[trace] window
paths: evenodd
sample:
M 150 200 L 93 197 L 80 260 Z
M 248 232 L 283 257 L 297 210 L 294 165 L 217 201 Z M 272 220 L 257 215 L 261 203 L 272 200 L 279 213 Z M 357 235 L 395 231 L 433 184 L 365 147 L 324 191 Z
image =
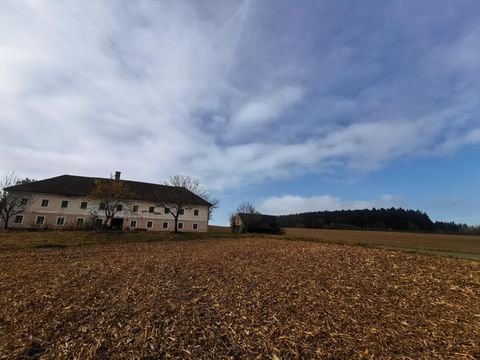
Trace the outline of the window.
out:
M 184 215 L 185 211 L 186 210 L 182 208 L 178 210 L 178 214 L 180 215 Z
M 122 211 L 123 209 L 123 205 L 122 204 L 118 204 L 116 207 L 117 211 Z
M 64 226 L 65 222 L 65 217 L 57 217 L 57 220 L 56 225 L 59 226 Z
M 198 230 L 198 224 L 197 223 L 193 223 L 192 228 L 194 230 Z
M 149 213 L 154 213 L 154 211 L 155 207 L 151 206 L 150 208 L 149 206 Z
M 134 205 L 132 211 L 133 212 L 135 213 L 138 212 L 139 206 L 138 205 Z
M 101 219 L 97 219 L 95 220 L 95 224 L 97 227 L 101 227 L 103 224 L 103 220 Z
M 68 201 L 64 200 L 63 200 L 61 204 L 61 208 L 67 208 L 68 206 Z
M 87 209 L 87 207 L 88 203 L 86 202 L 81 202 L 80 208 L 83 209 Z
M 42 207 L 48 207 L 49 204 L 49 200 L 47 199 L 42 199 L 41 206 Z
M 167 214 L 171 213 L 170 212 L 170 209 L 167 207 L 164 208 L 164 213 Z
M 136 228 L 137 226 L 137 221 L 135 220 L 131 220 L 130 224 L 130 228 Z
M 27 205 L 28 203 L 28 198 L 22 198 L 20 202 L 20 205 L 23 206 Z
M 76 221 L 76 226 L 79 227 L 83 227 L 84 225 L 85 219 L 83 218 L 77 218 Z
M 35 224 L 38 225 L 43 225 L 45 220 L 45 217 L 43 216 L 37 216 L 36 219 Z
M 185 225 L 181 222 L 179 222 L 178 225 L 178 229 L 181 230 L 183 229 L 183 225 Z
M 23 215 L 17 215 L 16 217 L 15 215 L 14 223 L 17 224 L 22 224 L 23 222 Z
M 194 216 L 198 216 L 199 215 L 199 211 L 200 210 L 196 209 L 194 211 Z
M 168 229 L 168 222 L 163 222 L 162 227 L 164 229 Z
M 153 228 L 153 221 L 147 221 L 146 227 L 149 228 Z
M 99 206 L 99 210 L 105 210 L 106 206 L 106 204 L 104 203 L 100 203 Z

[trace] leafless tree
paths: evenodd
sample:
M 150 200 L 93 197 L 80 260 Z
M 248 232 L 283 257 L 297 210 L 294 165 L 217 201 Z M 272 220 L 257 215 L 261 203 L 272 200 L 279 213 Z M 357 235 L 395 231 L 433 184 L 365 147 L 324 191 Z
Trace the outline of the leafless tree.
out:
M 16 191 L 9 191 L 5 189 L 15 185 L 22 184 L 22 180 L 17 177 L 12 171 L 3 176 L 0 180 L 0 217 L 4 223 L 4 229 L 8 231 L 8 223 L 11 218 L 22 213 L 27 209 L 34 199 L 31 193 Z
M 193 193 L 211 204 L 208 210 L 208 220 L 210 220 L 214 209 L 218 208 L 219 203 L 219 199 L 211 196 L 206 187 L 201 184 L 198 180 L 189 176 L 180 175 L 170 176 L 168 181 L 164 182 L 165 185 L 183 188 Z M 178 220 L 183 208 L 187 206 L 190 198 L 188 192 L 182 191 L 176 191 L 173 195 L 173 201 L 167 205 L 169 205 L 169 213 L 173 216 L 175 225 L 174 228 L 175 232 L 178 232 Z
M 259 213 L 256 209 L 254 205 L 250 202 L 247 201 L 245 202 L 240 203 L 236 210 L 236 214 L 240 213 L 244 213 L 251 214 Z
M 128 205 L 134 194 L 130 192 L 128 185 L 121 180 L 109 179 L 102 180 L 100 179 L 95 181 L 95 186 L 88 196 L 90 198 L 99 201 L 98 210 L 96 208 L 90 212 L 97 214 L 102 211 L 105 216 L 105 220 L 103 224 L 103 229 L 105 230 L 107 226 L 119 211 L 128 211 Z
M 240 203 L 233 214 L 230 214 L 229 221 L 230 221 L 230 225 L 232 232 L 234 232 L 236 227 L 236 221 L 237 215 L 241 213 L 250 214 L 259 214 L 255 207 L 251 202 L 246 201 L 241 203 Z

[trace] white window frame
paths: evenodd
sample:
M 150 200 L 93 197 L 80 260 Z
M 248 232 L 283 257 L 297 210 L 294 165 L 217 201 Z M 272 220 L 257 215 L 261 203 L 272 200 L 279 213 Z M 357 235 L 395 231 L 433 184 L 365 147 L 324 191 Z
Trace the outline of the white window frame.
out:
M 177 227 L 178 230 L 184 230 L 184 223 L 182 222 L 178 222 Z
M 56 220 L 56 226 L 65 226 L 65 216 L 58 216 Z M 63 219 L 63 223 L 61 224 L 57 223 L 59 222 L 59 219 Z
M 148 220 L 146 223 L 146 228 L 150 229 L 153 228 L 153 222 L 152 220 Z M 150 223 L 150 227 L 149 225 Z
M 81 201 L 80 208 L 81 209 L 85 210 L 86 209 L 88 208 L 88 202 L 86 201 Z M 81 206 L 85 203 L 86 204 L 85 207 L 83 207 Z
M 81 227 L 85 226 L 85 218 L 83 217 L 77 217 L 76 220 L 75 225 L 76 227 L 80 227 L 81 225 Z M 78 220 L 82 219 L 80 220 L 82 220 L 82 224 L 80 225 L 78 224 Z
M 37 215 L 35 219 L 35 225 L 44 225 L 45 223 L 45 216 L 41 215 Z M 41 218 L 43 219 L 41 223 L 38 223 L 38 219 Z
M 134 213 L 138 213 L 139 211 L 139 205 L 133 205 L 132 208 L 132 212 Z
M 41 207 L 48 207 L 49 205 L 49 199 L 42 199 L 41 203 Z M 46 202 L 46 205 L 44 205 L 44 202 Z
M 95 220 L 95 226 L 103 226 L 104 224 L 104 219 L 102 218 L 98 218 L 96 219 Z M 102 223 L 99 223 L 100 222 Z
M 134 228 L 133 229 L 137 228 L 138 223 L 137 220 L 130 220 L 130 228 Z M 132 225 L 133 224 L 135 225 Z
M 24 215 L 15 215 L 14 222 L 14 224 L 23 224 L 24 219 Z M 19 222 L 16 221 L 17 217 L 21 217 L 21 221 Z
M 193 223 L 192 226 L 192 230 L 194 230 L 198 231 L 198 225 L 200 224 L 196 223 Z
M 168 230 L 169 228 L 169 222 L 163 222 L 162 225 L 162 229 L 164 230 Z M 165 228 L 165 224 L 167 225 Z
M 199 209 L 194 209 L 193 214 L 195 216 L 199 216 Z
M 61 208 L 66 208 L 64 209 L 68 208 L 69 204 L 69 201 L 67 200 L 62 200 L 61 204 Z M 66 206 L 63 206 L 64 203 L 66 203 Z

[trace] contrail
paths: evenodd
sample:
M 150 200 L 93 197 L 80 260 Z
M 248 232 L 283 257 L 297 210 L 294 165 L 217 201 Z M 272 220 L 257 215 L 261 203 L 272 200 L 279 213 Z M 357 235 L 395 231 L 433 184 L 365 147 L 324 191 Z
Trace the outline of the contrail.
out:
M 227 77 L 230 73 L 237 50 L 239 44 L 242 36 L 251 5 L 253 0 L 245 0 L 244 2 L 232 16 L 226 21 L 219 31 L 217 38 L 227 37 L 227 44 L 229 40 L 230 41 L 229 52 L 226 57 L 226 75 Z

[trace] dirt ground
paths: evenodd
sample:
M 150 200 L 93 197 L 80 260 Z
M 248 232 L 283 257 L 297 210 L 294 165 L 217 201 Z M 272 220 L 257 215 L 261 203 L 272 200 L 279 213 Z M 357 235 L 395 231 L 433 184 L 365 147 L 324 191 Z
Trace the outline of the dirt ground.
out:
M 307 358 L 340 359 L 349 358 L 480 359 L 480 262 L 428 256 L 360 247 L 263 238 L 241 238 L 102 245 L 62 248 L 5 250 L 0 252 L 0 358 L 140 358 Z

